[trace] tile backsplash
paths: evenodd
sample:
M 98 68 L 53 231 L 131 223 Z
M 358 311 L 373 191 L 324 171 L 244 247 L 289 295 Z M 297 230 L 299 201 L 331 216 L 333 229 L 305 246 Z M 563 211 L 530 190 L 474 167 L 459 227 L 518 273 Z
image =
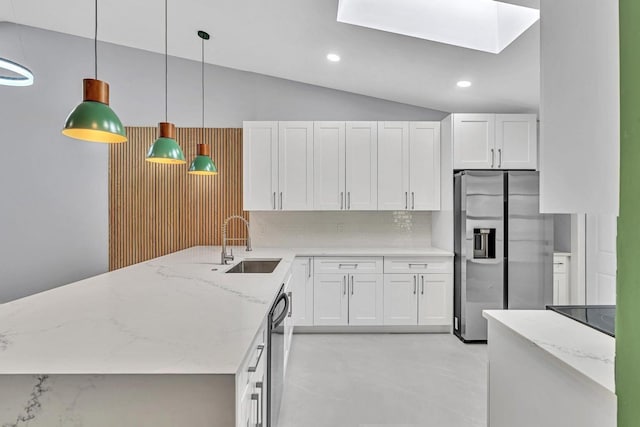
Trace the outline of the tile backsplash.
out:
M 335 212 L 331 211 L 323 212 L 315 211 L 311 212 L 250 212 L 252 242 L 255 247 L 382 247 L 405 248 L 422 248 L 431 246 L 431 212 L 410 212 L 406 211 L 370 212 Z

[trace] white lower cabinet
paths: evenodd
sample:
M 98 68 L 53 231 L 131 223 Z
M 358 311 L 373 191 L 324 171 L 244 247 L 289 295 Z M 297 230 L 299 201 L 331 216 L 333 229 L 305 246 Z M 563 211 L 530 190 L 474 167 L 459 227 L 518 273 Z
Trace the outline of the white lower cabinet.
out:
M 421 274 L 419 278 L 418 315 L 418 325 L 450 325 L 452 320 L 453 300 L 453 284 L 452 282 L 453 278 L 451 274 Z
M 384 325 L 417 325 L 417 275 L 413 274 L 384 274 Z
M 350 325 L 378 325 L 382 323 L 383 313 L 383 278 L 381 274 L 348 274 L 349 286 L 349 293 L 348 316 Z
M 453 279 L 451 274 L 384 274 L 384 325 L 399 325 L 446 326 L 451 325 L 453 302 L 452 290 L 453 286 Z
M 314 303 L 313 307 L 314 317 L 314 325 L 348 325 L 348 319 L 347 275 L 343 274 L 320 274 L 315 276 L 314 281 Z
M 553 264 L 554 268 L 553 273 L 553 305 L 567 305 L 572 303 L 571 298 L 569 272 L 569 257 L 566 255 L 554 254 Z
M 382 325 L 383 303 L 383 283 L 381 274 L 317 274 L 314 281 L 314 325 Z
M 292 307 L 292 316 L 293 324 L 297 326 L 308 326 L 313 325 L 314 321 L 313 316 L 313 304 L 314 299 L 313 290 L 313 257 L 299 257 L 294 260 L 292 271 L 292 281 L 290 298 Z

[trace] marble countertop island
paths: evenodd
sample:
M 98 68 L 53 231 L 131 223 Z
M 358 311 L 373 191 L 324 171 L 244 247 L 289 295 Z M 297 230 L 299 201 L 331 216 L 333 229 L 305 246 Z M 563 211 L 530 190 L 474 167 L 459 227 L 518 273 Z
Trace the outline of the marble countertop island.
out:
M 0 306 L 0 374 L 235 374 L 241 362 L 266 315 L 296 256 L 451 256 L 448 252 L 437 249 L 341 248 L 264 248 L 246 252 L 236 246 L 234 264 L 245 258 L 282 258 L 281 262 L 271 274 L 224 274 L 231 266 L 220 266 L 220 247 L 199 246 L 191 248 L 4 304 Z
M 615 375 L 614 370 L 615 348 L 615 342 L 614 338 L 585 325 L 549 310 L 489 310 L 484 312 L 484 317 L 499 323 L 533 344 L 555 361 L 560 362 L 563 366 L 580 374 L 615 394 Z

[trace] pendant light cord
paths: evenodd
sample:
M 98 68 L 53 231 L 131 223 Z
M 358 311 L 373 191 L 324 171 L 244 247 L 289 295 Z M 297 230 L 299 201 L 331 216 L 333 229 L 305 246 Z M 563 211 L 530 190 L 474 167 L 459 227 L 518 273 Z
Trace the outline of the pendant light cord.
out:
M 205 39 L 203 37 L 202 39 L 202 59 L 201 68 L 202 90 L 202 141 L 203 145 L 205 143 L 204 139 L 205 115 L 205 97 L 204 74 L 204 43 Z
M 168 122 L 168 34 L 168 13 L 167 0 L 165 0 L 165 122 Z
M 98 32 L 98 0 L 95 0 L 95 15 L 94 38 L 94 70 L 95 78 L 97 81 L 98 60 L 97 56 L 98 42 L 97 36 Z

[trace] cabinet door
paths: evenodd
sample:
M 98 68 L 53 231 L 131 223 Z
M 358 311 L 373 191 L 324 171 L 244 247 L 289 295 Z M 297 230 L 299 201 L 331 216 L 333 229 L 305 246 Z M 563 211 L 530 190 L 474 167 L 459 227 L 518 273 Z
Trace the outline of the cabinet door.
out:
M 453 140 L 454 162 L 454 169 L 458 170 L 465 169 L 490 169 L 496 167 L 495 136 L 495 114 L 454 114 L 453 119 Z
M 440 122 L 411 122 L 409 133 L 409 166 L 410 210 L 440 210 Z
M 314 122 L 314 210 L 344 210 L 345 204 L 345 122 Z
M 313 264 L 310 258 L 295 258 L 292 269 L 292 315 L 294 325 L 305 326 L 313 325 L 313 275 L 312 268 Z
M 423 274 L 419 276 L 419 301 L 418 312 L 420 325 L 451 325 L 452 321 L 453 297 L 453 284 L 452 275 L 448 274 Z
M 346 122 L 346 138 L 345 142 L 346 148 L 346 209 L 351 210 L 377 210 L 377 122 Z
M 348 325 L 348 319 L 347 274 L 321 274 L 314 277 L 314 325 Z
M 278 191 L 278 122 L 243 122 L 243 210 L 273 210 L 277 208 L 276 198 Z
M 530 114 L 497 114 L 496 119 L 496 167 L 502 169 L 537 169 L 537 119 L 536 115 Z
M 384 306 L 383 310 L 384 316 L 384 325 L 417 325 L 417 280 L 418 276 L 414 274 L 391 274 L 389 275 L 384 275 Z
M 379 274 L 353 274 L 348 276 L 349 284 L 348 290 L 349 296 L 349 325 L 383 325 L 383 275 Z
M 378 122 L 378 210 L 404 210 L 409 209 L 409 151 L 409 122 Z
M 279 122 L 279 209 L 284 210 L 313 210 L 313 122 Z

